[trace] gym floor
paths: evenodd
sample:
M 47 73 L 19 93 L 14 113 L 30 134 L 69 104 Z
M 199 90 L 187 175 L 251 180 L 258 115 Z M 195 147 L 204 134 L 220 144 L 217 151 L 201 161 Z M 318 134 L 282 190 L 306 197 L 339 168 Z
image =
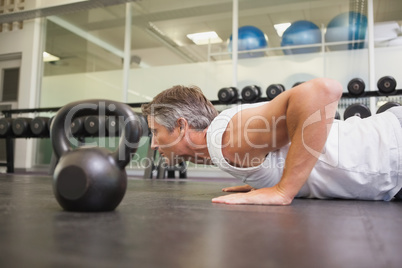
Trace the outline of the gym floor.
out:
M 63 211 L 53 196 L 50 176 L 36 174 L 0 174 L 0 267 L 174 267 L 208 268 L 235 267 L 351 267 L 378 268 L 402 267 L 402 202 L 296 199 L 291 206 L 232 206 L 210 203 L 212 198 L 223 194 L 219 189 L 237 184 L 230 179 L 206 179 L 196 178 L 169 180 L 145 179 L 130 177 L 127 192 L 122 202 L 115 211 L 102 213 L 76 213 Z

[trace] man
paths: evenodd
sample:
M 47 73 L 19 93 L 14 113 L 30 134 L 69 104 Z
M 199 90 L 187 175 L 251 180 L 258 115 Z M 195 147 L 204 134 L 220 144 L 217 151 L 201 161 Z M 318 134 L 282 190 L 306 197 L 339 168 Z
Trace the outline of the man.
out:
M 245 192 L 213 198 L 212 202 L 230 204 L 289 205 L 295 197 L 318 198 L 338 198 L 372 200 L 391 200 L 402 187 L 402 110 L 394 109 L 366 119 L 354 118 L 343 121 L 334 120 L 338 102 L 342 94 L 342 86 L 334 80 L 321 78 L 309 81 L 282 93 L 270 102 L 244 105 L 226 110 L 219 114 L 198 88 L 177 86 L 166 90 L 156 96 L 152 102 L 142 107 L 143 114 L 147 117 L 152 134 L 152 148 L 157 150 L 172 163 L 179 158 L 188 161 L 210 163 L 242 180 L 247 185 L 222 189 L 228 192 L 236 191 Z

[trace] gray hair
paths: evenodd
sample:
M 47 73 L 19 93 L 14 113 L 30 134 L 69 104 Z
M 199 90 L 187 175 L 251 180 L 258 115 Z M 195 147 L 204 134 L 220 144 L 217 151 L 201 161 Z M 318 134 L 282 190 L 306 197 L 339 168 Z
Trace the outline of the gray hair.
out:
M 142 112 L 144 116 L 152 115 L 157 123 L 164 126 L 171 132 L 177 125 L 177 121 L 179 118 L 183 118 L 187 120 L 191 128 L 201 131 L 208 127 L 214 118 L 219 114 L 210 101 L 204 96 L 200 88 L 194 86 L 184 87 L 186 86 L 177 85 L 160 93 L 149 103 L 142 106 Z

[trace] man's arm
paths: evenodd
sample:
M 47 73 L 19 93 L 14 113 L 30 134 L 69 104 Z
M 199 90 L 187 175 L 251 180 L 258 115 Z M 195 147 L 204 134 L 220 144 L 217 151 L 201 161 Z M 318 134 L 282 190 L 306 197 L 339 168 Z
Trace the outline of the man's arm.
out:
M 314 79 L 288 91 L 286 91 L 273 100 L 269 108 L 280 112 L 274 116 L 282 114 L 286 116 L 286 123 L 281 127 L 287 129 L 278 129 L 278 133 L 287 134 L 291 142 L 285 163 L 283 175 L 279 183 L 273 187 L 260 189 L 246 193 L 228 195 L 213 199 L 213 203 L 240 204 L 257 204 L 286 205 L 290 204 L 307 180 L 325 144 L 329 130 L 334 118 L 338 102 L 342 94 L 342 86 L 336 81 L 329 79 Z M 273 113 L 266 110 L 267 114 Z

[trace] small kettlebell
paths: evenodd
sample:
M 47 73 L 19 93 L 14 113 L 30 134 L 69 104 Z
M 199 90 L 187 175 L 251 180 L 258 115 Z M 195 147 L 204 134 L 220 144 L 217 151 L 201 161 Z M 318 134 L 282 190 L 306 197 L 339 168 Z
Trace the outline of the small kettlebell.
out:
M 51 130 L 51 139 L 54 153 L 58 161 L 53 176 L 53 192 L 60 206 L 67 211 L 82 211 L 93 212 L 114 210 L 120 203 L 126 191 L 127 183 L 126 165 L 130 162 L 130 156 L 137 150 L 142 131 L 140 120 L 127 104 L 108 100 L 87 100 L 70 103 L 66 105 L 59 110 L 52 121 Z M 117 116 L 123 119 L 125 125 L 116 151 L 112 152 L 104 148 L 73 148 L 70 140 L 74 139 L 72 134 L 70 125 L 74 118 L 85 115 L 99 115 L 100 113 Z

